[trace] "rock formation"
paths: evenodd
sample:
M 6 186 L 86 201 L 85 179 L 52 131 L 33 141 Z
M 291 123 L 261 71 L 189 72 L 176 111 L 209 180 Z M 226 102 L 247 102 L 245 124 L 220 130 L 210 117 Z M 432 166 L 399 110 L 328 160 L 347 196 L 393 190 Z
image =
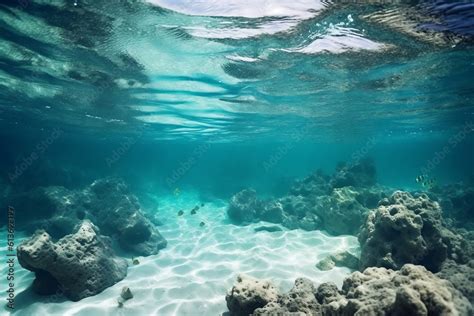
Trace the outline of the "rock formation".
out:
M 53 237 L 57 239 L 73 232 L 73 228 L 84 219 L 89 219 L 100 228 L 102 234 L 115 238 L 123 249 L 137 255 L 147 255 L 156 254 L 161 249 L 166 247 L 166 240 L 162 237 L 154 224 L 145 216 L 135 195 L 130 192 L 124 182 L 115 178 L 106 178 L 95 181 L 83 190 L 69 190 L 63 187 L 56 187 L 38 188 L 28 194 L 21 195 L 18 199 L 17 208 L 35 214 L 29 217 L 30 221 L 27 228 L 33 231 L 41 227 Z
M 40 294 L 50 294 L 59 290 L 63 292 L 65 296 L 74 301 L 97 294 L 123 279 L 127 273 L 127 260 L 116 257 L 110 245 L 110 240 L 99 234 L 99 229 L 87 220 L 81 223 L 74 234 L 65 236 L 55 243 L 49 234 L 44 231 L 38 231 L 29 239 L 20 244 L 17 250 L 17 254 L 20 265 L 26 269 L 37 273 L 33 288 Z
M 231 316 L 246 316 L 253 313 L 254 310 L 258 308 L 263 307 L 269 303 L 277 300 L 277 288 L 268 281 L 256 279 L 244 274 L 240 274 L 237 278 L 237 281 L 234 285 L 228 292 L 226 296 L 227 307 L 228 307 Z
M 275 287 L 264 288 L 259 286 L 258 297 L 267 298 L 259 300 L 259 304 L 247 304 L 245 310 L 241 313 L 240 305 L 227 305 L 231 315 L 327 315 L 335 316 L 358 315 L 450 315 L 468 316 L 473 312 L 472 306 L 466 298 L 448 281 L 441 279 L 421 266 L 406 264 L 398 271 L 382 268 L 369 268 L 362 272 L 355 272 L 345 279 L 341 291 L 333 283 L 323 283 L 316 289 L 310 281 L 305 279 L 297 279 L 292 290 L 285 294 L 276 294 Z M 240 293 L 255 293 L 256 280 L 249 283 L 238 282 Z M 252 298 L 256 295 L 243 294 L 244 298 Z
M 316 265 L 317 268 L 324 271 L 330 270 L 336 266 L 339 267 L 345 267 L 349 268 L 353 270 L 358 270 L 360 262 L 358 258 L 352 254 L 346 251 L 338 252 L 339 253 L 332 254 L 319 261 Z
M 320 170 L 303 179 L 295 181 L 288 194 L 278 199 L 267 201 L 259 200 L 254 189 L 247 189 L 237 193 L 231 198 L 227 212 L 231 220 L 237 224 L 248 224 L 253 222 L 264 221 L 279 223 L 291 229 L 317 230 L 321 229 L 335 235 L 349 234 L 356 235 L 370 208 L 376 207 L 379 200 L 386 196 L 384 188 L 375 186 L 375 168 L 371 160 L 363 160 L 355 164 L 339 166 L 333 177 L 324 175 Z
M 439 270 L 444 260 L 451 258 L 461 262 L 466 260 L 462 249 L 465 242 L 461 236 L 450 231 L 443 226 L 441 215 L 441 210 L 437 202 L 433 202 L 424 194 L 414 197 L 408 193 L 397 190 L 390 198 L 382 200 L 379 207 L 369 214 L 360 232 L 359 239 L 361 246 L 361 269 L 374 266 L 398 269 L 406 263 L 420 264 L 435 272 Z

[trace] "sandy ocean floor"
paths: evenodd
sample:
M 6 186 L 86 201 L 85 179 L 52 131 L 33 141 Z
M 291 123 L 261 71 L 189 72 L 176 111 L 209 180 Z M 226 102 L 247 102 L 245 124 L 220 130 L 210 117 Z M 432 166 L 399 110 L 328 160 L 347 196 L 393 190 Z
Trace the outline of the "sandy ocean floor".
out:
M 351 271 L 346 268 L 335 268 L 330 271 L 322 272 L 315 268 L 315 263 L 329 254 L 341 250 L 349 250 L 356 254 L 358 250 L 358 243 L 355 237 L 349 236 L 332 237 L 318 231 L 288 230 L 282 227 L 283 231 L 271 232 L 264 231 L 254 232 L 255 227 L 269 224 L 264 222 L 245 226 L 237 226 L 229 223 L 226 217 L 226 204 L 223 200 L 207 204 L 199 209 L 196 215 L 191 215 L 190 210 L 196 205 L 201 203 L 196 194 L 183 194 L 160 199 L 158 217 L 163 224 L 159 229 L 168 242 L 168 246 L 157 255 L 146 257 L 139 257 L 140 265 L 130 265 L 128 275 L 125 279 L 95 296 L 86 298 L 78 302 L 71 302 L 61 296 L 43 297 L 37 296 L 28 288 L 34 277 L 33 273 L 16 266 L 16 310 L 13 315 L 82 315 L 86 316 L 107 315 L 219 315 L 226 311 L 225 293 L 232 285 L 238 273 L 245 273 L 260 278 L 269 278 L 284 291 L 290 289 L 296 277 L 306 277 L 317 283 L 332 281 L 340 286 L 343 280 Z M 134 294 L 134 298 L 126 302 L 123 308 L 117 308 L 117 298 L 123 286 L 128 286 Z M 0 267 L 3 280 L 6 275 L 6 263 Z M 4 284 L 2 279 L 2 306 L 4 306 L 5 298 Z M 6 245 L 2 244 L 1 255 L 5 258 Z M 180 217 L 176 213 L 182 208 L 186 213 Z M 18 246 L 22 236 L 19 232 L 16 242 Z M 7 309 L 1 308 L 0 314 L 8 314 Z M 199 222 L 204 222 L 205 226 L 201 227 Z

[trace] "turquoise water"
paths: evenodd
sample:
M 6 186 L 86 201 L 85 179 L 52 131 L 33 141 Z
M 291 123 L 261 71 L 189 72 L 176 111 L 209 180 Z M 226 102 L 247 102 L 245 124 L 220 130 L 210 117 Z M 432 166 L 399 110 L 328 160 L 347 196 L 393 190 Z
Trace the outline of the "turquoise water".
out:
M 63 186 L 70 190 L 80 190 L 99 178 L 120 177 L 138 198 L 144 213 L 162 226 L 157 226 L 169 245 L 157 255 L 142 258 L 143 264 L 130 268 L 128 278 L 98 295 L 77 303 L 36 301 L 25 294 L 17 314 L 31 315 L 45 311 L 54 314 L 114 314 L 116 297 L 124 283 L 136 288 L 138 300 L 130 305 L 129 312 L 183 315 L 208 312 L 213 315 L 226 312 L 224 295 L 238 272 L 247 272 L 257 277 L 271 278 L 288 290 L 296 277 L 305 276 L 317 283 L 332 280 L 340 285 L 351 269 L 339 267 L 327 274 L 315 270 L 314 263 L 335 249 L 359 252 L 356 236 L 332 236 L 323 231 L 310 232 L 281 226 L 282 231 L 254 233 L 259 224 L 240 226 L 229 219 L 225 211 L 232 195 L 248 187 L 254 188 L 262 198 L 284 197 L 293 183 L 319 169 L 331 175 L 341 161 L 352 165 L 367 157 L 374 161 L 377 183 L 392 190 L 427 191 L 431 189 L 415 179 L 422 174 L 442 186 L 474 179 L 474 48 L 474 13 L 473 2 L 404 1 L 396 4 L 376 3 L 362 5 L 338 1 L 159 0 L 137 1 L 3 1 L 0 5 L 0 191 L 3 205 L 8 198 L 40 187 Z M 205 203 L 197 218 L 179 218 L 175 212 Z M 34 275 L 19 267 L 25 276 L 17 291 L 26 290 Z M 141 288 L 141 279 L 151 275 L 157 276 Z M 18 234 L 24 238 L 29 234 L 20 228 Z M 159 273 L 164 269 L 170 274 L 170 279 Z M 92 307 L 99 302 L 105 302 L 104 308 Z M 296 260 L 285 261 L 294 251 Z M 18 208 L 16 217 L 24 216 Z

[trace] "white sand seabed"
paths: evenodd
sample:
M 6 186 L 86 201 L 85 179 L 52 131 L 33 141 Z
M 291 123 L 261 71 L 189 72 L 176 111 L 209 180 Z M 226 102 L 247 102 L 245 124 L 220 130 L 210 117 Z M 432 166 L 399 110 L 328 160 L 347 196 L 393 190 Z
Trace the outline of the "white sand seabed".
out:
M 35 275 L 17 265 L 15 275 L 16 309 L 13 315 L 89 315 L 220 315 L 227 310 L 225 299 L 226 292 L 232 285 L 239 273 L 246 273 L 255 277 L 271 279 L 280 289 L 286 291 L 291 288 L 296 278 L 306 277 L 318 284 L 324 282 L 331 281 L 341 286 L 343 280 L 351 271 L 346 268 L 337 268 L 324 272 L 315 268 L 315 263 L 329 254 L 342 250 L 349 250 L 356 254 L 358 250 L 358 243 L 356 238 L 352 236 L 331 237 L 320 231 L 286 230 L 274 232 L 261 231 L 255 233 L 254 228 L 270 223 L 258 223 L 246 226 L 237 226 L 229 223 L 225 211 L 226 204 L 221 201 L 206 204 L 198 210 L 197 215 L 191 215 L 190 210 L 199 202 L 195 195 L 177 197 L 171 196 L 160 200 L 160 210 L 157 215 L 164 225 L 158 228 L 168 242 L 168 246 L 157 255 L 138 258 L 141 264 L 129 267 L 128 274 L 125 279 L 95 296 L 86 298 L 78 302 L 71 302 L 62 297 L 43 297 L 36 295 L 28 288 Z M 1 303 L 0 315 L 11 314 L 4 308 L 6 301 L 5 282 L 8 266 L 4 262 L 1 267 Z M 134 294 L 134 298 L 126 302 L 123 308 L 117 308 L 117 299 L 123 286 L 128 286 Z M 3 242 L 0 249 L 1 257 L 5 258 L 6 246 Z M 186 213 L 180 217 L 176 214 L 181 208 Z M 17 234 L 17 245 L 24 236 Z M 207 223 L 204 227 L 200 227 L 200 221 Z M 0 234 L 5 235 L 7 231 L 1 230 Z

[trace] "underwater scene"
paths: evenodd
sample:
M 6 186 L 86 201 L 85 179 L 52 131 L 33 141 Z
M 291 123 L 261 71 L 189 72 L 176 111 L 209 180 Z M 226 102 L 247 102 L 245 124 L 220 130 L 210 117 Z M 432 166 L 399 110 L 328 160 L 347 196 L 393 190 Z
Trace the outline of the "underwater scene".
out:
M 0 2 L 0 257 L 0 315 L 78 315 L 221 315 L 396 316 L 474 315 L 474 1 L 198 0 L 4 0 Z

